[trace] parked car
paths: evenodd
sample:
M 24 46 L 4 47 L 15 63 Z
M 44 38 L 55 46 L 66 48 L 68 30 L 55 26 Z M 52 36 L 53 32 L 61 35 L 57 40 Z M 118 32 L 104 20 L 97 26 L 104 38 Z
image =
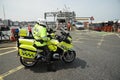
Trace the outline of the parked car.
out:
M 80 30 L 84 30 L 85 28 L 84 27 L 84 23 L 80 22 L 76 22 L 75 25 L 76 29 Z

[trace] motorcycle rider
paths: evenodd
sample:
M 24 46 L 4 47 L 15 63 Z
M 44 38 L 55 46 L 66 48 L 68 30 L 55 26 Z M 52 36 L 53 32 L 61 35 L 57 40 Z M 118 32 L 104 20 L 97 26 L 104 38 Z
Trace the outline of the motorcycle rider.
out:
M 51 40 L 49 39 L 51 38 L 47 37 L 47 33 L 46 20 L 38 20 L 34 27 L 33 34 L 33 36 L 35 40 L 35 46 L 42 48 L 45 52 L 46 57 L 46 61 L 49 65 L 50 64 L 51 56 L 51 54 L 49 50 L 47 45 L 47 41 Z

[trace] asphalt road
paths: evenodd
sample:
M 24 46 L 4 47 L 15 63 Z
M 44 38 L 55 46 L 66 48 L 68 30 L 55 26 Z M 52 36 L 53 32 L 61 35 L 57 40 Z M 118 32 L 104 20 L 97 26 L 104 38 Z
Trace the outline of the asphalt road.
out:
M 73 42 L 74 48 L 77 54 L 76 58 L 74 62 L 69 64 L 66 64 L 62 62 L 55 62 L 55 64 L 57 71 L 55 72 L 48 72 L 46 69 L 46 64 L 42 63 L 38 63 L 35 67 L 31 68 L 25 68 L 24 65 L 23 67 L 19 61 L 19 57 L 15 56 L 17 55 L 17 50 L 15 47 L 16 44 L 14 43 L 5 43 L 0 44 L 0 80 L 120 80 L 120 34 L 112 33 L 89 31 L 82 31 L 76 30 L 78 31 L 72 31 L 71 34 L 73 38 Z

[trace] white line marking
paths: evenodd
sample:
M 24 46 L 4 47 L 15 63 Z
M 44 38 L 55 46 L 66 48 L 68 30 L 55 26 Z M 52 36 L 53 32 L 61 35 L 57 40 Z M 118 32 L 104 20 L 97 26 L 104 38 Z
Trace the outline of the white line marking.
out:
M 0 53 L 0 56 L 13 52 L 18 51 L 16 50 L 12 50 L 4 53 Z
M 107 33 L 102 36 L 104 36 L 113 35 L 115 33 Z
M 13 48 L 17 48 L 15 47 L 8 47 L 6 48 L 0 48 L 0 50 L 8 49 Z
M 104 37 L 109 35 L 113 35 L 115 33 L 106 33 L 108 34 L 104 34 L 101 39 L 100 42 L 97 43 L 97 48 L 99 48 L 102 44 L 104 40 Z
M 103 35 L 100 41 L 100 42 L 97 43 L 97 48 L 99 48 L 102 44 L 104 40 L 104 36 Z
M 74 42 L 83 43 L 82 41 L 73 41 L 74 44 Z
M 22 65 L 19 66 L 6 72 L 0 75 L 0 80 L 3 80 L 3 78 L 9 75 L 14 73 L 15 72 L 16 72 L 21 69 L 25 67 Z
M 120 38 L 120 35 L 119 34 L 115 34 L 119 37 L 117 38 Z

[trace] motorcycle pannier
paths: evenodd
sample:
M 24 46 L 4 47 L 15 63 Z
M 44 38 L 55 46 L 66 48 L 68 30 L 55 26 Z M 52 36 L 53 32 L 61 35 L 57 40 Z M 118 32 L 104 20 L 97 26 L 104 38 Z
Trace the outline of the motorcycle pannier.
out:
M 28 45 L 20 45 L 19 50 L 19 55 L 25 58 L 35 58 L 36 56 L 37 51 L 35 47 Z

